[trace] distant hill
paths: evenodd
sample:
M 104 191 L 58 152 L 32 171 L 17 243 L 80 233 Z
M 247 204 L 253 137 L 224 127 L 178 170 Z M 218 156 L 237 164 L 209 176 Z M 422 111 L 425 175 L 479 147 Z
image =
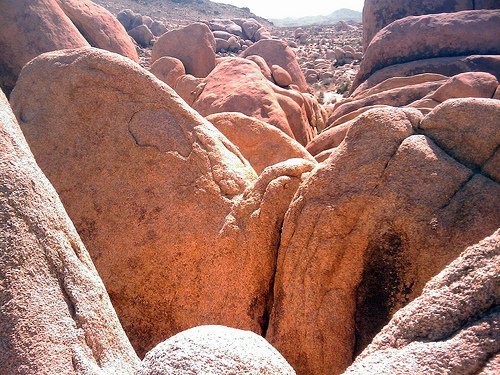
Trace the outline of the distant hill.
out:
M 123 9 L 131 9 L 135 12 L 150 16 L 155 19 L 161 20 L 169 24 L 187 24 L 199 20 L 210 20 L 216 18 L 254 18 L 264 25 L 270 25 L 269 21 L 252 13 L 249 8 L 240 8 L 232 5 L 220 3 L 216 3 L 209 0 L 92 0 L 96 3 L 103 6 L 115 15 Z
M 345 21 L 362 22 L 362 13 L 360 12 L 343 8 L 345 9 L 339 9 L 328 15 L 323 15 L 294 18 L 290 17 L 282 19 L 269 19 L 275 26 L 282 27 L 304 26 L 313 25 L 319 25 L 334 24 L 340 21 Z

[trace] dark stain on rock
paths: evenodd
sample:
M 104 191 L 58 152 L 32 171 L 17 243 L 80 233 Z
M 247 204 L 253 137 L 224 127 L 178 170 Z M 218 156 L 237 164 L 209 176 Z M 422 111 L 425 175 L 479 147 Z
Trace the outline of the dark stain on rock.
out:
M 392 232 L 387 232 L 375 240 L 370 242 L 364 256 L 364 264 L 362 278 L 356 293 L 357 305 L 355 317 L 356 335 L 356 342 L 354 356 L 356 356 L 370 343 L 373 338 L 390 320 L 395 306 L 400 306 L 406 304 L 408 300 L 407 295 L 412 291 L 412 284 L 406 282 L 405 277 L 410 265 L 404 251 L 404 240 L 399 234 Z

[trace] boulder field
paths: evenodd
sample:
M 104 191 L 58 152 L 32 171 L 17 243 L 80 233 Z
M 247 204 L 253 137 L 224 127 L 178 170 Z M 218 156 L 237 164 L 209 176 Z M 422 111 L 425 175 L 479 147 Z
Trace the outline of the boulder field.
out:
M 499 9 L 492 1 L 366 1 L 362 26 L 344 22 L 323 30 L 320 26 L 288 29 L 267 28 L 257 19 L 221 18 L 178 25 L 125 8 L 115 16 L 89 0 L 6 1 L 0 3 L 0 172 L 0 374 L 297 374 L 301 375 L 370 374 L 496 374 L 500 372 L 499 337 L 500 109 Z M 323 81 L 356 75 L 349 92 L 314 94 Z M 319 51 L 312 62 L 303 61 L 314 47 Z M 346 43 L 340 47 L 329 38 L 334 33 Z

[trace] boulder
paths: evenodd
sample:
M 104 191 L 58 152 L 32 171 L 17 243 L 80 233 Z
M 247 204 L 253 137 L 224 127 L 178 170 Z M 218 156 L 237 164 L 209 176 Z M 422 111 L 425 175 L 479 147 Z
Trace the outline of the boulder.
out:
M 333 114 L 332 114 L 327 122 L 332 123 L 339 118 L 362 108 L 377 105 L 385 105 L 397 107 L 405 106 L 428 95 L 441 87 L 446 81 L 440 81 L 422 82 L 418 84 L 400 87 L 377 93 L 355 100 L 342 104 L 335 109 Z
M 174 375 L 197 374 L 219 374 L 223 375 L 236 374 L 272 374 L 295 375 L 295 372 L 278 351 L 271 346 L 265 339 L 251 332 L 220 326 L 199 326 L 182 332 L 161 343 L 148 353 L 141 366 L 138 375 Z
M 226 41 L 233 36 L 233 35 L 225 31 L 213 31 L 213 34 L 216 39 L 218 39 L 217 38 L 226 40 Z
M 448 57 L 426 59 L 414 61 L 406 63 L 393 65 L 379 70 L 373 74 L 357 87 L 352 86 L 351 91 L 358 92 L 362 92 L 379 84 L 384 81 L 394 77 L 401 77 L 432 73 L 443 75 L 450 77 L 465 72 L 486 72 L 495 75 L 497 79 L 500 79 L 500 55 L 472 55 L 470 56 Z
M 186 74 L 184 67 L 181 61 L 175 58 L 171 57 L 161 57 L 160 59 L 156 60 L 150 68 L 150 72 L 154 74 L 157 78 L 169 85 L 171 88 L 175 88 L 176 82 L 178 78 Z
M 239 44 L 237 37 L 231 36 L 227 41 L 229 45 L 229 50 L 236 51 L 236 52 L 240 50 L 241 48 L 240 42 Z
M 242 28 L 245 34 L 247 39 L 249 39 L 253 41 L 256 41 L 255 36 L 257 32 L 262 26 L 261 24 L 254 19 L 249 19 L 242 23 Z
M 18 75 L 22 68 L 27 62 L 42 53 L 55 50 L 90 46 L 90 45 L 118 53 L 138 62 L 138 56 L 133 43 L 120 23 L 113 15 L 103 8 L 88 0 L 70 0 L 66 1 L 58 0 L 7 0 L 0 2 L 0 48 L 2 52 L 0 58 L 0 86 L 8 93 L 12 90 Z
M 216 38 L 215 39 L 215 46 L 216 52 L 228 51 L 230 49 L 230 45 L 228 41 L 224 39 Z
M 499 368 L 498 355 L 500 345 L 497 339 L 500 334 L 500 314 L 497 303 L 499 297 L 498 286 L 500 281 L 497 267 L 500 261 L 500 232 L 496 231 L 493 235 L 466 249 L 461 255 L 430 281 L 426 285 L 421 296 L 395 314 L 393 318 L 345 373 L 347 375 L 376 374 L 395 374 L 434 373 L 467 374 L 473 373 L 490 374 L 498 373 Z
M 57 0 L 60 7 L 81 33 L 90 44 L 91 46 L 103 49 L 123 55 L 137 62 L 139 61 L 136 49 L 120 22 L 108 11 L 103 7 L 94 3 L 89 0 Z
M 168 31 L 167 27 L 161 22 L 157 21 L 153 21 L 150 28 L 154 36 L 158 37 L 162 35 Z
M 265 27 L 260 27 L 256 32 L 254 36 L 254 41 L 258 41 L 263 40 L 272 39 L 272 35 L 270 33 Z
M 242 52 L 241 57 L 247 57 L 253 55 L 258 55 L 265 59 L 268 66 L 278 65 L 285 69 L 290 75 L 294 84 L 298 86 L 302 92 L 307 92 L 308 88 L 304 75 L 296 59 L 295 53 L 293 51 L 285 42 L 278 40 L 261 40 L 248 48 Z
M 6 0 L 0 2 L 0 56 L 0 85 L 8 94 L 13 89 L 18 75 L 25 64 L 35 57 L 44 52 L 61 49 L 90 46 L 75 26 L 68 18 L 55 0 Z
M 421 74 L 413 75 L 405 77 L 395 77 L 389 78 L 376 85 L 373 87 L 363 90 L 363 85 L 359 86 L 348 98 L 354 99 L 354 98 L 358 99 L 382 92 L 397 88 L 414 85 L 427 82 L 443 81 L 448 79 L 448 77 L 441 74 L 429 73 L 425 73 Z
M 182 61 L 187 73 L 199 78 L 205 77 L 212 71 L 215 66 L 215 40 L 213 35 L 207 25 L 200 23 L 195 23 L 177 30 L 170 31 L 162 35 L 155 43 L 152 50 L 151 59 L 153 63 L 161 57 L 165 56 L 174 57 Z
M 443 102 L 452 98 L 465 98 L 469 97 L 484 98 L 492 98 L 498 85 L 496 77 L 488 73 L 480 72 L 470 72 L 459 74 L 451 78 L 434 92 L 426 97 L 439 102 Z
M 127 33 L 141 46 L 145 48 L 150 47 L 151 43 L 154 38 L 154 36 L 151 30 L 145 25 L 141 25 L 134 28 Z
M 187 74 L 181 76 L 176 80 L 175 85 L 175 90 L 177 94 L 191 106 L 196 101 L 203 91 L 206 85 L 205 81 L 201 78 L 197 78 L 191 75 Z
M 284 214 L 304 175 L 314 167 L 313 163 L 298 159 L 272 166 L 257 179 L 255 172 L 234 145 L 212 125 L 189 107 L 168 86 L 128 59 L 97 49 L 59 51 L 42 55 L 26 65 L 12 94 L 12 105 L 39 164 L 52 181 L 92 257 L 125 330 L 138 354 L 142 356 L 161 341 L 190 327 L 203 324 L 223 324 L 262 333 L 266 326 L 272 281 L 275 270 L 277 246 Z
M 453 13 L 436 14 L 410 17 L 395 21 L 383 29 L 374 37 L 366 51 L 353 85 L 354 89 L 372 74 L 377 71 L 391 65 L 405 63 L 416 60 L 440 57 L 448 57 L 479 54 L 500 54 L 500 46 L 498 42 L 498 36 L 500 32 L 500 10 L 479 10 Z M 470 37 L 479 33 L 481 38 Z
M 353 121 L 349 121 L 342 124 L 325 130 L 313 139 L 306 147 L 306 149 L 311 155 L 316 156 L 322 152 L 329 149 L 336 148 L 343 141 L 352 122 Z
M 1 222 L 0 271 L 0 349 L 1 374 L 23 373 L 28 374 L 81 374 L 85 373 L 114 374 L 135 374 L 139 361 L 122 328 L 103 284 L 84 246 L 53 187 L 37 165 L 3 93 L 0 91 L 0 215 Z
M 208 25 L 211 31 L 224 31 L 242 38 L 245 38 L 245 35 L 243 31 L 241 26 L 237 24 L 233 21 L 228 19 L 214 19 L 210 21 L 208 21 Z
M 118 13 L 116 17 L 126 30 L 128 32 L 131 28 L 132 23 L 135 17 L 136 17 L 136 13 L 130 9 L 124 9 Z
M 207 119 L 211 123 L 235 145 L 236 145 L 242 154 L 251 164 L 257 174 L 261 174 L 265 168 L 286 160 L 296 158 L 301 158 L 316 163 L 311 154 L 305 150 L 303 146 L 277 128 L 262 121 L 236 112 L 227 112 L 225 113 L 219 113 L 208 116 Z
M 464 99 L 450 99 L 439 106 L 421 121 L 419 128 L 439 146 L 453 157 L 474 170 L 482 170 L 486 174 L 484 167 L 491 160 L 498 157 L 499 153 L 497 149 L 500 144 L 500 104 L 497 100 L 491 99 L 468 98 Z M 500 181 L 500 170 L 488 176 L 496 181 Z
M 414 133 L 423 116 L 416 110 L 384 108 L 367 111 L 353 121 L 344 140 L 327 159 L 317 166 L 301 185 L 290 206 L 283 225 L 274 290 L 274 301 L 266 338 L 283 354 L 298 373 L 341 373 L 390 319 L 394 313 L 420 295 L 425 284 L 466 248 L 492 233 L 500 225 L 499 185 L 488 177 L 469 168 L 450 156 L 427 136 Z M 456 126 L 464 129 L 470 125 L 462 122 Z
M 257 64 L 261 70 L 262 73 L 269 81 L 274 82 L 271 70 L 267 63 L 261 56 L 257 55 L 251 55 L 246 57 L 246 59 L 250 60 Z
M 394 21 L 410 16 L 414 16 L 439 13 L 448 13 L 469 10 L 494 9 L 498 9 L 500 4 L 495 0 L 450 0 L 425 0 L 416 2 L 411 0 L 400 0 L 396 1 L 390 0 L 366 0 L 364 4 L 363 15 L 363 46 L 365 50 L 377 32 Z
M 292 137 L 293 135 L 284 112 L 279 105 L 275 94 L 258 67 L 253 62 L 236 58 L 229 58 L 220 62 L 207 78 L 205 88 L 193 105 L 194 109 L 204 116 L 224 112 L 239 112 L 248 116 L 257 118 L 273 125 Z
M 283 87 L 287 87 L 293 83 L 293 81 L 289 73 L 284 69 L 278 65 L 273 65 L 271 68 L 272 76 L 274 80 L 275 83 L 279 86 Z

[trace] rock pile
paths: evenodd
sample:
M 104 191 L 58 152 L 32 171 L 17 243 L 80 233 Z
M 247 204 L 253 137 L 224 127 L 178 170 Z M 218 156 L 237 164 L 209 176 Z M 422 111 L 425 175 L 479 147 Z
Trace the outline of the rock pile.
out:
M 12 89 L 23 66 L 33 58 L 44 52 L 68 48 L 88 47 L 93 46 L 121 54 L 137 62 L 138 57 L 135 47 L 122 26 L 110 12 L 88 0 L 70 0 L 66 1 L 56 0 L 7 0 L 0 3 L 0 64 L 0 87 L 8 94 Z
M 4 90 L 13 88 L 9 100 L 0 92 L 0 231 L 0 373 L 149 374 L 218 373 L 326 374 L 471 373 L 495 374 L 500 371 L 498 289 L 500 206 L 500 167 L 499 10 L 458 8 L 469 1 L 397 2 L 402 11 L 398 16 L 390 5 L 385 15 L 376 9 L 381 2 L 366 1 L 364 30 L 364 37 L 371 40 L 362 58 L 361 26 L 344 23 L 277 31 L 274 39 L 256 19 L 215 19 L 154 32 L 154 19 L 126 10 L 108 22 L 108 13 L 87 0 L 7 1 L 0 3 L 0 81 Z M 346 91 L 356 73 L 350 95 L 331 105 L 320 104 Z M 127 30 L 140 44 L 141 68 Z M 474 1 L 471 7 L 492 8 L 491 2 Z M 332 89 L 319 99 L 310 92 Z

